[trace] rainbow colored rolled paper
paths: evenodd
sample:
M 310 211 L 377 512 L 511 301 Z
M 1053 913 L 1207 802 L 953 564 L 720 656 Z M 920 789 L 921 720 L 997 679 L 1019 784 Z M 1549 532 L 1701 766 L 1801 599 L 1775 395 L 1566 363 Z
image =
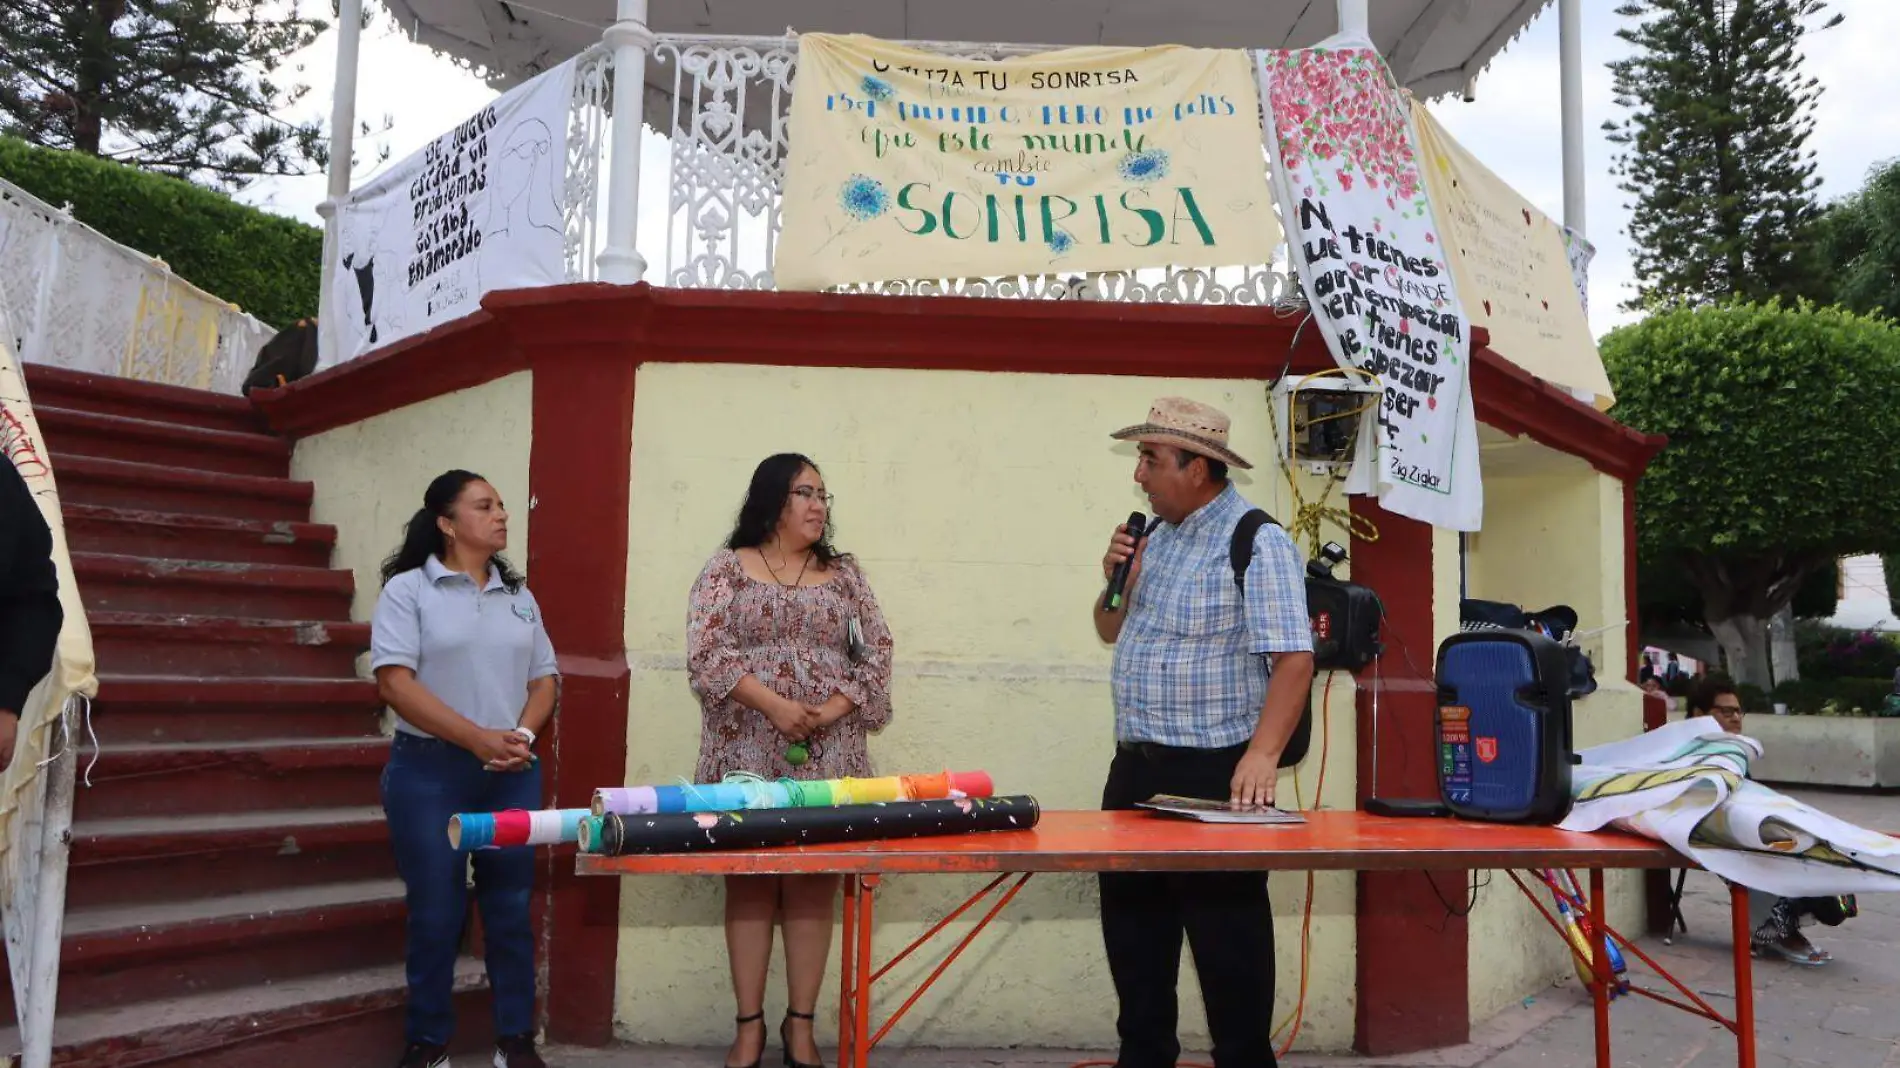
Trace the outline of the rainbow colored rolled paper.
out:
M 993 795 L 993 785 L 987 773 L 979 772 L 945 772 L 928 775 L 800 781 L 787 779 L 768 781 L 749 776 L 735 776 L 721 783 L 597 788 L 589 811 L 596 817 L 615 815 L 678 814 L 788 808 L 829 807 L 836 805 L 961 798 L 986 798 Z
M 563 809 L 559 810 L 509 810 L 493 813 L 462 813 L 450 817 L 447 831 L 451 847 L 463 851 L 524 846 L 552 845 L 579 841 L 580 820 L 590 814 L 588 809 Z
M 658 811 L 655 788 L 651 786 L 609 787 L 595 790 L 590 811 L 597 818 L 611 813 L 625 815 L 654 813 Z
M 601 841 L 602 816 L 587 815 L 581 819 L 578 834 L 578 841 L 581 851 L 589 853 L 598 852 Z

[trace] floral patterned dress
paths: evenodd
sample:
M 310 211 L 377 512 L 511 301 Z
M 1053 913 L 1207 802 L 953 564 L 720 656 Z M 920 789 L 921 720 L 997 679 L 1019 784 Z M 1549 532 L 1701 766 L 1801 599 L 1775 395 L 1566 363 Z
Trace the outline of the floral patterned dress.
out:
M 688 619 L 688 674 L 702 707 L 702 737 L 694 781 L 717 782 L 732 772 L 749 772 L 770 779 L 812 780 L 871 776 L 865 736 L 889 724 L 892 714 L 889 692 L 893 642 L 885 621 L 864 575 L 849 556 L 834 561 L 832 578 L 820 585 L 788 587 L 750 577 L 734 551 L 722 550 L 709 561 L 691 590 Z M 732 691 L 748 673 L 783 698 L 818 706 L 840 692 L 852 701 L 856 710 L 811 736 L 811 759 L 796 768 L 785 761 L 787 742 L 766 717 L 731 698 Z M 848 652 L 848 623 L 856 617 L 867 649 L 861 662 L 853 662 Z

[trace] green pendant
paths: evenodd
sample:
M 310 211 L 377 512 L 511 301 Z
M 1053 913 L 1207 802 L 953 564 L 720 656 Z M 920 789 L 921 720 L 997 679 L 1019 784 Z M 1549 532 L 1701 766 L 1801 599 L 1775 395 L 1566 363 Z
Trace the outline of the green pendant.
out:
M 787 747 L 784 755 L 787 763 L 794 767 L 804 765 L 809 759 L 810 755 L 807 745 L 802 742 L 795 742 Z

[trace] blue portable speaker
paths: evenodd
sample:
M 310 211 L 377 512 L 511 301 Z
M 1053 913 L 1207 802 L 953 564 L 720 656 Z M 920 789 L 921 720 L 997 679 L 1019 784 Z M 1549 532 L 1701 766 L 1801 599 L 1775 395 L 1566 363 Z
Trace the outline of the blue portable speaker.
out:
M 1486 630 L 1452 635 L 1439 646 L 1436 670 L 1438 688 L 1437 733 L 1441 801 L 1454 814 L 1465 818 L 1510 823 L 1550 824 L 1561 821 L 1571 808 L 1572 722 L 1568 657 L 1563 645 L 1532 631 Z

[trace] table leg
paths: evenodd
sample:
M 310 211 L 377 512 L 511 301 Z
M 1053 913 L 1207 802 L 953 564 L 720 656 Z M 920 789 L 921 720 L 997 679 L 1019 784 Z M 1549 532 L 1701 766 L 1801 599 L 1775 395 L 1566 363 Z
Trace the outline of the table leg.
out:
M 1610 1034 L 1609 993 L 1613 977 L 1607 948 L 1604 871 L 1598 867 L 1590 870 L 1590 940 L 1593 976 L 1592 995 L 1595 1025 L 1596 1065 L 1600 1068 L 1612 1068 Z
M 880 875 L 867 873 L 859 878 L 860 891 L 856 919 L 858 929 L 854 940 L 858 959 L 855 967 L 856 987 L 854 998 L 856 1009 L 854 1024 L 854 1068 L 867 1068 L 871 1046 L 869 1024 L 871 1009 L 871 988 L 873 977 L 872 954 L 872 939 L 875 893 L 880 882 Z
M 851 1053 L 851 1044 L 856 1032 L 853 998 L 855 990 L 857 896 L 859 892 L 859 876 L 845 875 L 843 882 L 843 918 L 841 936 L 839 1031 L 837 1054 L 839 1068 L 857 1068 Z
M 1756 1039 L 1754 994 L 1752 984 L 1752 928 L 1749 912 L 1749 889 L 1737 883 L 1730 883 L 1734 980 L 1735 984 L 1737 1059 L 1738 1068 L 1756 1068 Z

